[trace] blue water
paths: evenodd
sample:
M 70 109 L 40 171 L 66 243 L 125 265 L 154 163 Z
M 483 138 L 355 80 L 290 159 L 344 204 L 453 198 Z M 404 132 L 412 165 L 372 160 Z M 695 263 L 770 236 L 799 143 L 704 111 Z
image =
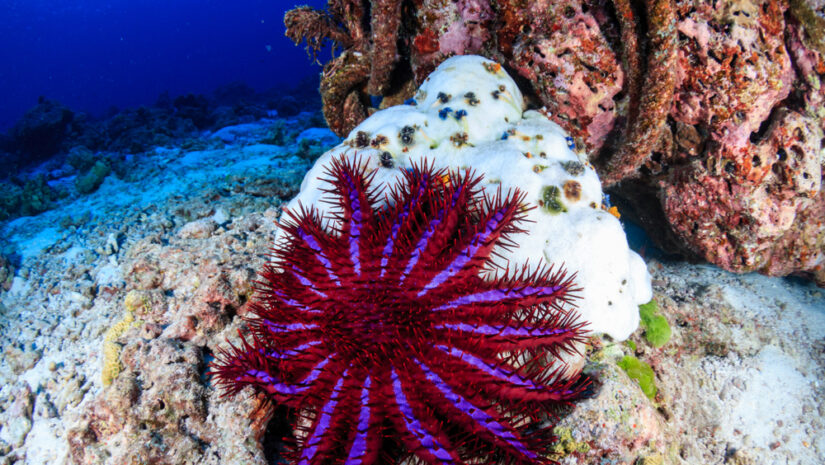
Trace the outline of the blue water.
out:
M 8 130 L 42 96 L 60 102 L 75 111 L 101 117 L 115 107 L 124 108 L 154 103 L 164 91 L 172 97 L 190 93 L 203 94 L 228 83 L 242 82 L 259 91 L 296 82 L 306 75 L 319 72 L 320 67 L 311 63 L 302 46 L 296 46 L 284 36 L 283 13 L 295 5 L 295 0 L 0 0 L 0 123 L 0 133 Z M 300 1 L 319 8 L 325 5 L 322 0 Z

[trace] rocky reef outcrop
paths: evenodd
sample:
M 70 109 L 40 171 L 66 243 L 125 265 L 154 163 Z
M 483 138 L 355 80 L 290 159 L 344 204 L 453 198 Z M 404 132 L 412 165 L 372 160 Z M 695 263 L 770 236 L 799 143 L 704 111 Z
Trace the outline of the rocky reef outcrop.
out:
M 649 1 L 638 4 L 625 1 L 455 1 L 421 0 L 416 2 L 331 0 L 326 11 L 302 7 L 286 13 L 287 36 L 317 52 L 327 40 L 344 49 L 325 66 L 321 84 L 324 112 L 331 129 L 343 136 L 377 109 L 403 102 L 436 66 L 452 55 L 478 54 L 502 63 L 518 82 L 528 106 L 541 107 L 585 149 L 625 214 L 643 225 L 663 249 L 739 272 L 756 271 L 771 275 L 804 274 L 825 285 L 825 197 L 821 190 L 825 143 L 825 89 L 820 85 L 825 72 L 824 46 L 825 4 L 805 0 L 725 2 Z
M 30 108 L 11 130 L 5 144 L 15 156 L 12 160 L 24 164 L 39 161 L 49 157 L 59 152 L 70 131 L 75 115 L 69 108 L 57 102 L 41 97 L 36 105 Z

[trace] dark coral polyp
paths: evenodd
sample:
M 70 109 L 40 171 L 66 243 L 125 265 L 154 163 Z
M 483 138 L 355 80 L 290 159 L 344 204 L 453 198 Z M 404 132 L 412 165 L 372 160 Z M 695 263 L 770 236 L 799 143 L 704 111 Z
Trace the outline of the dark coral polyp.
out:
M 337 210 L 329 224 L 313 210 L 290 212 L 291 219 L 282 223 L 284 239 L 273 252 L 274 261 L 265 268 L 249 325 L 252 336 L 219 356 L 212 373 L 228 395 L 248 386 L 294 412 L 294 441 L 285 455 L 292 463 L 397 463 L 412 455 L 423 463 L 543 463 L 550 438 L 548 416 L 581 396 L 590 382 L 582 375 L 562 375 L 566 367 L 558 359 L 586 339 L 584 326 L 569 305 L 573 295 L 572 280 L 559 270 L 496 269 L 490 259 L 496 248 L 515 246 L 509 237 L 519 232 L 526 209 L 520 192 L 487 196 L 478 187 L 479 179 L 466 173 L 436 171 L 425 165 L 404 171 L 401 182 L 382 195 L 374 190 L 363 163 L 342 159 L 333 160 L 327 179 Z

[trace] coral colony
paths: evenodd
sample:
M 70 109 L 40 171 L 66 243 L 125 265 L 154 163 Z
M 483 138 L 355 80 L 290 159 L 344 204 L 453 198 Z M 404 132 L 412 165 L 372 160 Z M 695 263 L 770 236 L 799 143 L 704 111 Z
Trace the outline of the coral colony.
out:
M 559 269 L 497 269 L 490 260 L 498 249 L 513 247 L 527 208 L 521 191 L 486 195 L 479 187 L 480 178 L 466 172 L 435 170 L 425 162 L 404 170 L 400 183 L 379 194 L 361 160 L 334 159 L 327 170 L 325 194 L 334 196 L 335 215 L 328 220 L 310 208 L 290 212 L 272 263 L 265 268 L 249 323 L 252 337 L 221 355 L 213 370 L 219 384 L 232 395 L 247 386 L 294 410 L 295 447 L 287 453 L 293 463 L 395 463 L 411 453 L 424 463 L 465 462 L 541 463 L 548 440 L 546 414 L 582 396 L 590 382 L 581 373 L 565 379 L 558 357 L 586 339 L 584 325 L 569 305 L 575 294 L 572 279 Z
M 323 214 L 331 213 L 323 198 L 323 176 L 333 160 L 345 156 L 349 159 L 362 157 L 377 186 L 391 186 L 414 163 L 427 158 L 435 167 L 462 171 L 467 169 L 484 176 L 478 187 L 490 191 L 520 189 L 527 204 L 538 206 L 525 213 L 526 221 L 520 226 L 528 232 L 518 236 L 518 247 L 502 251 L 491 259 L 500 266 L 554 263 L 576 272 L 576 284 L 582 288 L 577 303 L 582 320 L 589 322 L 588 329 L 595 333 L 604 333 L 623 341 L 639 326 L 638 306 L 652 299 L 650 278 L 643 260 L 628 247 L 624 231 L 605 200 L 597 174 L 569 135 L 540 111 L 523 109 L 523 98 L 518 86 L 499 64 L 480 56 L 457 56 L 445 60 L 430 74 L 408 102 L 376 112 L 354 128 L 341 144 L 320 157 L 304 179 L 300 193 L 287 206 L 293 210 L 310 205 Z

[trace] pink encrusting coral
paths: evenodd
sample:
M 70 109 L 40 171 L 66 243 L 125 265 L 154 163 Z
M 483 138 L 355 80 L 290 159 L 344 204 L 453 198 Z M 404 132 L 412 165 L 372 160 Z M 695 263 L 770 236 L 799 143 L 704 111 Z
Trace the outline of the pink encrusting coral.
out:
M 799 25 L 785 21 L 785 7 L 777 2 L 737 2 L 717 5 L 680 5 L 678 86 L 671 116 L 676 124 L 671 151 L 663 150 L 661 162 L 649 164 L 654 174 L 666 174 L 662 184 L 662 207 L 671 226 L 693 250 L 711 262 L 731 271 L 760 271 L 776 275 L 805 271 L 821 284 L 825 284 L 825 237 L 822 232 L 825 221 L 825 199 L 821 190 L 823 133 L 825 126 L 822 111 L 805 102 L 823 102 L 814 63 L 822 64 L 822 56 L 801 44 Z M 707 134 L 702 142 L 696 130 Z
M 329 192 L 339 210 L 330 223 L 310 209 L 290 213 L 291 219 L 283 224 L 285 238 L 273 251 L 275 261 L 265 268 L 249 323 L 251 336 L 220 355 L 213 367 L 213 375 L 230 395 L 249 387 L 293 411 L 293 439 L 286 457 L 294 463 L 396 463 L 411 454 L 424 463 L 464 463 L 481 459 L 488 463 L 544 463 L 549 430 L 548 416 L 585 394 L 590 380 L 579 373 L 568 374 L 558 358 L 585 340 L 585 328 L 570 305 L 575 293 L 572 279 L 561 270 L 499 270 L 489 262 L 497 247 L 513 247 L 526 206 L 519 191 L 490 197 L 477 190 L 478 178 L 466 173 L 435 171 L 424 163 L 405 172 L 400 183 L 383 198 L 374 190 L 362 164 L 341 158 L 334 161 L 329 170 Z
M 622 90 L 624 74 L 620 64 L 601 31 L 595 18 L 576 5 L 552 2 L 538 2 L 529 7 L 530 13 L 521 28 L 536 31 L 513 44 L 512 66 L 522 75 L 534 82 L 537 93 L 558 122 L 574 137 L 585 143 L 588 148 L 597 148 L 602 146 L 616 119 L 614 97 Z

